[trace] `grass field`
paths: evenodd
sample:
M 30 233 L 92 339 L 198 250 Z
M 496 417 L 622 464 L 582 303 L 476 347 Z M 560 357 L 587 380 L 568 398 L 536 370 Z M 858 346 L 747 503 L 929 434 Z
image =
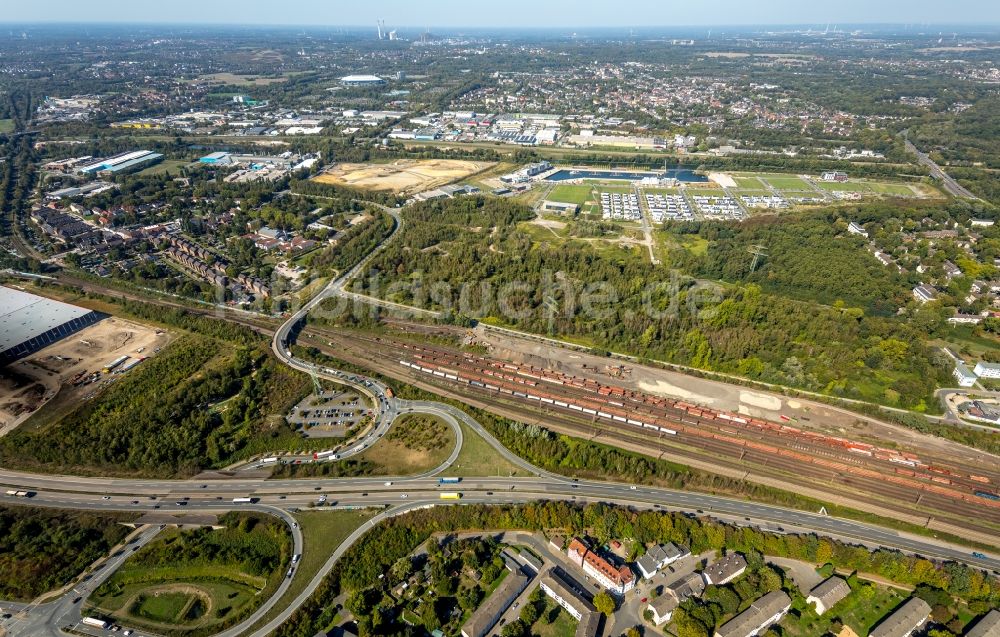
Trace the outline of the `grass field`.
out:
M 13 119 L 0 119 L 0 134 L 4 134 L 12 132 L 15 128 L 15 124 Z
M 175 176 L 180 176 L 181 169 L 192 162 L 184 160 L 164 160 L 139 172 L 138 175 L 154 175 L 163 174 L 169 172 Z
M 880 194 L 908 196 L 912 196 L 915 194 L 911 188 L 905 184 L 883 183 L 872 182 L 865 184 L 873 191 Z
M 195 613 L 190 613 L 190 607 L 196 603 L 199 597 L 183 592 L 161 592 L 163 593 L 140 595 L 133 605 L 132 613 L 138 615 L 155 622 L 173 624 L 184 623 L 187 616 Z
M 591 200 L 592 186 L 584 185 L 566 184 L 568 185 L 556 185 L 547 197 L 548 200 L 582 205 Z
M 238 620 L 271 596 L 283 579 L 283 568 L 290 556 L 291 543 L 287 528 L 281 522 L 259 514 L 229 513 L 219 519 L 223 529 L 180 530 L 175 528 L 165 530 L 153 541 L 131 556 L 91 597 L 89 602 L 101 612 L 122 622 L 145 627 L 162 634 L 195 636 L 213 634 L 222 627 Z
M 327 561 L 333 550 L 343 542 L 352 532 L 377 514 L 379 509 L 347 510 L 319 510 L 304 511 L 294 514 L 303 535 L 304 550 L 291 585 L 269 612 L 264 615 L 248 632 L 255 630 L 272 620 L 299 595 Z
M 463 431 L 463 447 L 454 465 L 447 471 L 448 475 L 463 477 L 492 476 L 526 476 L 527 474 L 499 455 L 496 450 L 481 437 L 463 424 L 460 423 Z
M 540 617 L 531 627 L 531 635 L 539 637 L 574 637 L 578 623 L 568 612 L 563 609 L 553 600 L 546 596 L 546 605 Z
M 738 187 L 742 189 L 754 190 L 763 188 L 763 185 L 756 176 L 733 176 L 733 178 L 736 182 Z
M 800 178 L 795 176 L 774 176 L 768 175 L 764 178 L 771 186 L 779 190 L 785 190 L 804 191 L 811 190 L 810 186 Z
M 407 475 L 423 473 L 438 466 L 448 458 L 456 442 L 453 429 L 436 417 L 419 414 L 409 414 L 401 417 L 391 428 L 388 434 L 361 455 L 362 459 L 371 461 L 377 464 L 378 468 L 375 473 L 383 475 Z
M 890 588 L 866 584 L 862 584 L 849 596 L 834 606 L 832 610 L 819 617 L 811 610 L 803 611 L 799 617 L 789 614 L 780 623 L 782 634 L 788 637 L 811 637 L 828 634 L 834 618 L 839 618 L 845 626 L 849 626 L 857 635 L 867 635 L 873 626 L 903 601 L 904 596 L 898 591 Z
M 215 82 L 228 85 L 243 86 L 266 86 L 271 84 L 287 82 L 288 76 L 266 78 L 254 75 L 239 75 L 226 72 L 200 76 L 196 81 L 201 82 Z

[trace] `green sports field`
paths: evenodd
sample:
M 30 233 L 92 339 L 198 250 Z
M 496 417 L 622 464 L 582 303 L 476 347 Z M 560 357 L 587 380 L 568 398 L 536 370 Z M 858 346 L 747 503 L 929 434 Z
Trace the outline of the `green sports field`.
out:
M 765 176 L 766 182 L 776 189 L 781 190 L 787 190 L 800 191 L 811 190 L 810 186 L 800 178 L 796 176 Z
M 594 188 L 589 185 L 557 185 L 549 194 L 547 200 L 582 205 L 591 199 L 591 194 Z

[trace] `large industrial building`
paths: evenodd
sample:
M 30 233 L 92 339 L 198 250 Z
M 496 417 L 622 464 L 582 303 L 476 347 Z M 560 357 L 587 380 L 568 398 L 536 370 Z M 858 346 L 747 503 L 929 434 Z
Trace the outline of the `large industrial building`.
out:
M 105 173 L 123 173 L 133 169 L 150 165 L 159 161 L 163 158 L 162 154 L 146 150 L 142 150 L 121 154 L 98 161 L 86 164 L 78 168 L 79 173 L 86 175 Z
M 104 318 L 96 312 L 0 285 L 0 365 L 5 365 L 29 355 Z
M 342 85 L 349 86 L 372 86 L 385 84 L 385 80 L 375 75 L 349 75 L 339 79 Z

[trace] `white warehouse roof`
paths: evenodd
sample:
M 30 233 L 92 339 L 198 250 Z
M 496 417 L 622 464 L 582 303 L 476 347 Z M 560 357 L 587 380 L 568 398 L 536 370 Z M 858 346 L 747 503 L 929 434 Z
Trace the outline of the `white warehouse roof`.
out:
M 340 81 L 346 83 L 374 83 L 383 82 L 384 80 L 378 76 L 363 74 L 358 75 L 349 75 L 341 78 Z
M 97 315 L 91 310 L 75 306 L 0 285 L 0 359 L 19 357 L 18 350 L 27 353 L 26 349 L 38 349 L 30 347 L 29 342 L 40 337 L 44 337 L 43 342 L 53 342 L 82 326 L 82 322 L 89 322 Z M 66 330 L 59 330 L 68 323 L 74 324 Z M 44 344 L 40 342 L 33 345 Z

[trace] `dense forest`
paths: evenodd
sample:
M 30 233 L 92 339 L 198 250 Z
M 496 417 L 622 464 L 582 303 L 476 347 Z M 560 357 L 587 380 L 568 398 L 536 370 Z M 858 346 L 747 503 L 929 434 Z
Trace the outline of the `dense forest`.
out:
M 706 518 L 689 517 L 683 514 L 648 511 L 640 512 L 601 503 L 583 505 L 550 501 L 512 506 L 472 505 L 423 509 L 392 518 L 373 528 L 341 558 L 313 596 L 278 630 L 279 637 L 310 637 L 330 623 L 338 609 L 330 603 L 338 594 L 370 588 L 376 581 L 378 589 L 387 592 L 394 582 L 382 576 L 433 533 L 451 533 L 475 529 L 522 529 L 594 536 L 599 545 L 617 538 L 633 539 L 641 545 L 670 541 L 688 547 L 695 553 L 711 550 L 740 551 L 756 565 L 761 555 L 787 557 L 822 565 L 828 563 L 838 568 L 874 574 L 904 585 L 924 584 L 968 603 L 973 614 L 982 614 L 1000 602 L 1000 582 L 979 570 L 955 563 L 940 563 L 886 549 L 871 550 L 816 535 L 772 534 L 753 527 L 737 527 Z M 370 621 L 359 623 L 363 636 L 386 634 Z
M 533 332 L 566 337 L 603 349 L 711 370 L 735 373 L 752 379 L 909 408 L 927 409 L 932 393 L 947 370 L 923 343 L 924 333 L 901 320 L 872 316 L 857 308 L 824 305 L 790 298 L 789 293 L 805 298 L 825 298 L 821 274 L 809 273 L 805 281 L 776 283 L 770 293 L 754 282 L 733 287 L 711 286 L 651 264 L 637 254 L 607 254 L 585 244 L 536 242 L 516 224 L 532 215 L 527 208 L 505 200 L 466 198 L 444 202 L 428 202 L 406 209 L 403 234 L 374 259 L 359 282 L 369 292 L 411 305 L 450 309 L 473 318 L 506 324 Z M 727 263 L 721 251 L 710 267 L 734 277 L 749 260 L 735 241 L 728 252 L 738 263 Z M 852 260 L 864 266 L 864 255 L 852 252 L 857 246 L 836 246 L 826 234 L 827 252 L 839 258 L 838 271 L 849 271 Z M 887 300 L 868 285 L 849 297 L 869 304 L 878 308 Z M 792 243 L 778 226 L 761 225 L 787 244 Z M 888 295 L 897 295 L 903 286 L 890 278 Z
M 63 585 L 95 560 L 105 555 L 128 534 L 129 528 L 119 523 L 133 517 L 126 514 L 71 511 L 17 506 L 9 507 L 0 505 L 0 576 L 0 599 L 26 601 Z
M 267 450 L 301 444 L 301 438 L 279 417 L 309 390 L 308 378 L 275 361 L 264 346 L 233 348 L 209 337 L 186 335 L 97 396 L 59 421 L 39 430 L 17 431 L 0 440 L 0 463 L 32 470 L 111 475 L 182 477 L 192 476 L 205 468 L 223 466 L 241 457 Z
M 861 236 L 846 233 L 847 222 L 835 211 L 809 214 L 801 218 L 763 217 L 751 219 L 739 225 L 709 221 L 678 224 L 668 230 L 682 237 L 692 235 L 709 242 L 706 255 L 697 255 L 687 250 L 671 251 L 674 266 L 693 276 L 738 283 L 755 283 L 768 293 L 830 305 L 840 303 L 864 309 L 866 314 L 890 316 L 909 301 L 913 283 L 895 269 L 883 265 L 871 254 Z M 750 251 L 753 246 L 763 246 L 767 256 L 751 271 L 754 258 Z

